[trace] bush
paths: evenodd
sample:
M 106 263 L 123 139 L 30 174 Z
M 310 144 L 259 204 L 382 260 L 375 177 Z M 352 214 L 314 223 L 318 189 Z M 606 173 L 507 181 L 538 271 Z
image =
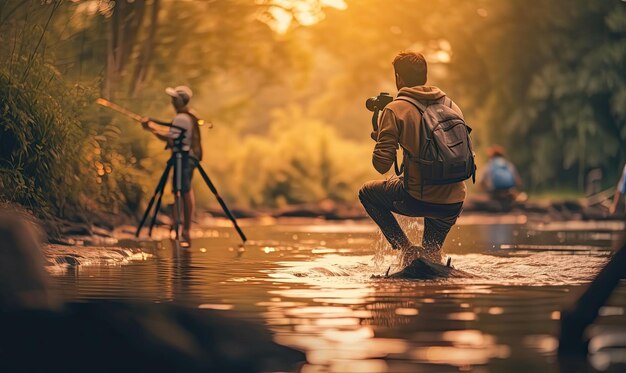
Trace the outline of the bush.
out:
M 268 134 L 243 137 L 227 130 L 210 133 L 204 137 L 205 161 L 209 174 L 216 176 L 214 181 L 219 190 L 228 200 L 244 205 L 256 207 L 263 206 L 279 207 L 286 204 L 319 202 L 325 199 L 337 201 L 356 201 L 358 189 L 364 181 L 376 176 L 371 163 L 371 154 L 373 143 L 362 144 L 342 138 L 332 126 L 326 123 L 306 116 L 297 108 L 291 107 L 284 110 L 278 110 L 274 113 Z M 207 189 L 199 184 L 197 190 Z M 211 158 L 218 155 L 219 159 Z
M 59 80 L 55 71 L 48 66 L 40 66 L 31 70 L 28 80 L 23 81 L 11 73 L 9 68 L 0 68 L 0 160 L 0 199 L 20 204 L 43 215 L 61 214 L 65 207 L 76 202 L 76 197 L 81 188 L 80 165 L 79 159 L 83 146 L 84 133 L 76 114 L 86 104 L 87 90 L 79 86 L 69 87 Z
M 99 117 L 93 103 L 97 90 L 93 87 L 67 84 L 50 66 L 40 65 L 32 67 L 29 78 L 22 81 L 7 68 L 0 69 L 0 171 L 0 201 L 16 203 L 25 207 L 46 220 L 55 217 L 90 221 L 94 215 L 103 212 L 130 214 L 137 210 L 144 191 L 141 182 L 147 173 L 134 167 L 135 159 L 129 146 L 120 145 L 121 131 L 106 118 Z

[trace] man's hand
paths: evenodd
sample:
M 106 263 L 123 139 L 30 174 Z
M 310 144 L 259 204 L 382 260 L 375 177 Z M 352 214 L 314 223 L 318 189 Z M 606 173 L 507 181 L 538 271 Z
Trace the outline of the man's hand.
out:
M 378 137 L 378 131 L 372 131 L 370 135 L 370 137 L 373 139 L 371 140 L 377 141 Z
M 152 128 L 150 126 L 150 118 L 146 117 L 142 117 L 141 119 L 141 123 L 142 127 L 146 130 L 150 130 L 151 132 Z
M 609 208 L 609 213 L 610 215 L 614 215 L 616 213 L 617 207 L 617 203 L 612 203 L 610 207 Z

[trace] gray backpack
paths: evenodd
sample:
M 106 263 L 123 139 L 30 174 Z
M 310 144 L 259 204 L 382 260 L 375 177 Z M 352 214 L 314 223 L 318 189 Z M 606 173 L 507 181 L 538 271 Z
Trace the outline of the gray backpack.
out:
M 408 97 L 400 97 L 396 99 L 406 101 L 416 106 L 421 115 L 420 132 L 420 147 L 419 154 L 412 154 L 404 148 L 404 162 L 415 162 L 421 171 L 422 186 L 427 185 L 443 185 L 463 181 L 471 177 L 475 183 L 476 166 L 470 136 L 471 129 L 460 115 L 452 109 L 452 100 L 445 96 L 437 101 L 428 101 L 424 103 Z M 407 167 L 403 165 L 404 172 L 405 188 L 408 183 Z

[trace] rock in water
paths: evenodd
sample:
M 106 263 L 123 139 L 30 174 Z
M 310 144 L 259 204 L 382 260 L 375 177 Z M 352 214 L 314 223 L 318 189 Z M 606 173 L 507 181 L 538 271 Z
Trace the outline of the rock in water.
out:
M 0 372 L 44 372 L 48 371 L 104 373 L 115 372 L 178 372 L 193 373 L 198 372 L 241 373 L 298 371 L 298 367 L 307 360 L 303 352 L 276 343 L 264 326 L 226 315 L 218 311 L 187 308 L 173 304 L 135 303 L 97 300 L 88 302 L 68 303 L 56 310 L 36 309 L 0 310 Z
M 449 278 L 475 277 L 474 276 L 466 272 L 440 264 L 432 262 L 422 258 L 419 258 L 412 261 L 410 264 L 400 271 L 385 277 L 392 279 L 416 279 L 425 280 Z

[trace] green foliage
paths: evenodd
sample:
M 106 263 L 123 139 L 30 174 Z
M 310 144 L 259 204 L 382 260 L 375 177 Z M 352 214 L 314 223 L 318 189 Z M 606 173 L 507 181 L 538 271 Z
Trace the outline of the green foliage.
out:
M 312 77 L 306 97 L 321 119 L 339 128 L 341 134 L 367 142 L 367 132 L 362 130 L 368 114 L 360 109 L 364 98 L 379 91 L 395 91 L 391 61 L 399 50 L 415 50 L 424 53 L 429 63 L 429 83 L 439 86 L 459 103 L 474 131 L 473 135 L 479 151 L 495 142 L 506 146 L 509 156 L 518 166 L 525 182 L 530 189 L 577 188 L 582 190 L 584 177 L 589 168 L 601 167 L 609 177 L 617 177 L 616 171 L 626 158 L 626 59 L 626 4 L 621 1 L 590 2 L 561 0 L 545 2 L 482 0 L 460 2 L 447 0 L 428 1 L 412 0 L 385 2 L 370 0 L 348 1 L 348 10 L 330 12 L 324 21 L 299 33 L 308 35 L 302 38 L 314 50 L 318 74 Z
M 94 83 L 78 84 L 70 82 L 49 61 L 55 56 L 49 50 L 47 55 L 43 52 L 49 39 L 49 26 L 61 3 L 57 1 L 44 7 L 36 1 L 16 2 L 3 5 L 0 10 L 15 9 L 12 19 L 0 24 L 0 60 L 2 64 L 0 71 L 0 200 L 21 204 L 43 217 L 68 217 L 89 220 L 92 215 L 103 212 L 133 211 L 142 195 L 141 180 L 145 179 L 145 173 L 127 166 L 130 151 L 120 139 L 120 129 L 109 124 L 103 124 L 98 111 L 94 110 L 93 102 L 97 96 L 97 87 Z
M 344 11 L 306 0 L 282 1 L 247 1 L 84 0 L 72 1 L 7 0 L 0 3 L 0 107 L 2 111 L 0 139 L 1 198 L 61 215 L 67 206 L 81 206 L 84 210 L 135 213 L 143 208 L 146 194 L 151 193 L 169 155 L 158 140 L 130 121 L 91 104 L 97 95 L 107 96 L 139 113 L 163 119 L 174 116 L 163 88 L 186 83 L 195 90 L 192 105 L 198 115 L 216 124 L 213 130 L 203 130 L 206 169 L 227 201 L 250 206 L 271 206 L 324 200 L 355 201 L 359 185 L 376 175 L 371 167 L 370 113 L 363 108 L 364 99 L 381 91 L 396 92 L 391 61 L 398 51 L 411 49 L 423 52 L 429 61 L 429 83 L 440 86 L 463 108 L 479 151 L 495 142 L 506 146 L 528 187 L 535 190 L 581 189 L 585 172 L 599 166 L 613 176 L 626 157 L 626 5 L 620 1 L 557 0 L 546 2 L 483 0 L 406 0 L 402 1 L 352 0 Z M 199 204 L 215 203 L 211 195 L 196 176 Z M 294 22 L 278 34 L 277 14 L 294 18 Z
M 88 92 L 84 87 L 70 85 L 64 82 L 55 68 L 44 61 L 39 52 L 51 19 L 58 8 L 57 3 L 47 7 L 32 8 L 32 2 L 9 1 L 0 7 L 0 46 L 0 114 L 0 199 L 4 201 L 17 202 L 35 211 L 40 215 L 61 214 L 65 207 L 76 203 L 80 174 L 78 158 L 82 150 L 81 145 L 84 135 L 77 117 L 74 112 L 84 106 Z M 17 21 L 22 17 L 28 17 L 29 22 Z
M 143 196 L 141 183 L 148 176 L 145 172 L 129 166 L 134 160 L 129 150 L 120 139 L 122 132 L 113 125 L 97 126 L 92 105 L 95 98 L 94 88 L 67 84 L 50 66 L 43 66 L 35 62 L 28 78 L 23 83 L 7 68 L 0 69 L 0 170 L 0 200 L 19 203 L 47 218 L 52 215 L 62 217 L 70 214 L 88 219 L 91 212 L 132 212 Z
M 57 213 L 63 210 L 64 206 L 77 202 L 78 182 L 80 174 L 79 164 L 76 160 L 80 158 L 83 135 L 80 123 L 72 111 L 85 104 L 83 87 L 69 87 L 58 81 L 55 71 L 43 66 L 36 66 L 29 80 L 23 84 L 6 68 L 0 69 L 0 99 L 2 103 L 0 119 L 0 199 L 17 202 L 34 210 L 40 210 L 50 213 Z M 42 83 L 33 87 L 32 81 Z M 50 91 L 60 95 L 51 96 Z
M 622 24 L 626 21 L 626 8 L 622 2 L 553 1 L 529 6 L 523 1 L 514 1 L 503 7 L 472 34 L 472 38 L 487 38 L 492 49 L 481 52 L 492 91 L 485 92 L 483 97 L 493 104 L 485 117 L 490 133 L 489 140 L 502 143 L 508 147 L 510 156 L 525 174 L 528 185 L 535 188 L 576 187 L 583 189 L 585 173 L 591 168 L 600 167 L 613 176 L 626 156 L 626 118 L 622 114 L 625 103 L 623 90 L 626 85 L 626 34 Z
M 237 137 L 225 139 L 224 133 L 210 133 L 205 142 L 206 148 L 211 149 L 211 155 L 219 155 L 219 159 L 212 158 L 207 160 L 208 171 L 219 180 L 217 185 L 229 199 L 251 206 L 281 206 L 287 204 L 310 202 L 317 202 L 329 198 L 336 201 L 354 201 L 355 193 L 363 182 L 374 173 L 370 161 L 373 144 L 361 144 L 341 138 L 333 127 L 314 118 L 308 117 L 297 107 L 289 107 L 283 110 L 277 110 L 273 112 L 269 133 L 263 136 L 253 135 L 241 139 Z

